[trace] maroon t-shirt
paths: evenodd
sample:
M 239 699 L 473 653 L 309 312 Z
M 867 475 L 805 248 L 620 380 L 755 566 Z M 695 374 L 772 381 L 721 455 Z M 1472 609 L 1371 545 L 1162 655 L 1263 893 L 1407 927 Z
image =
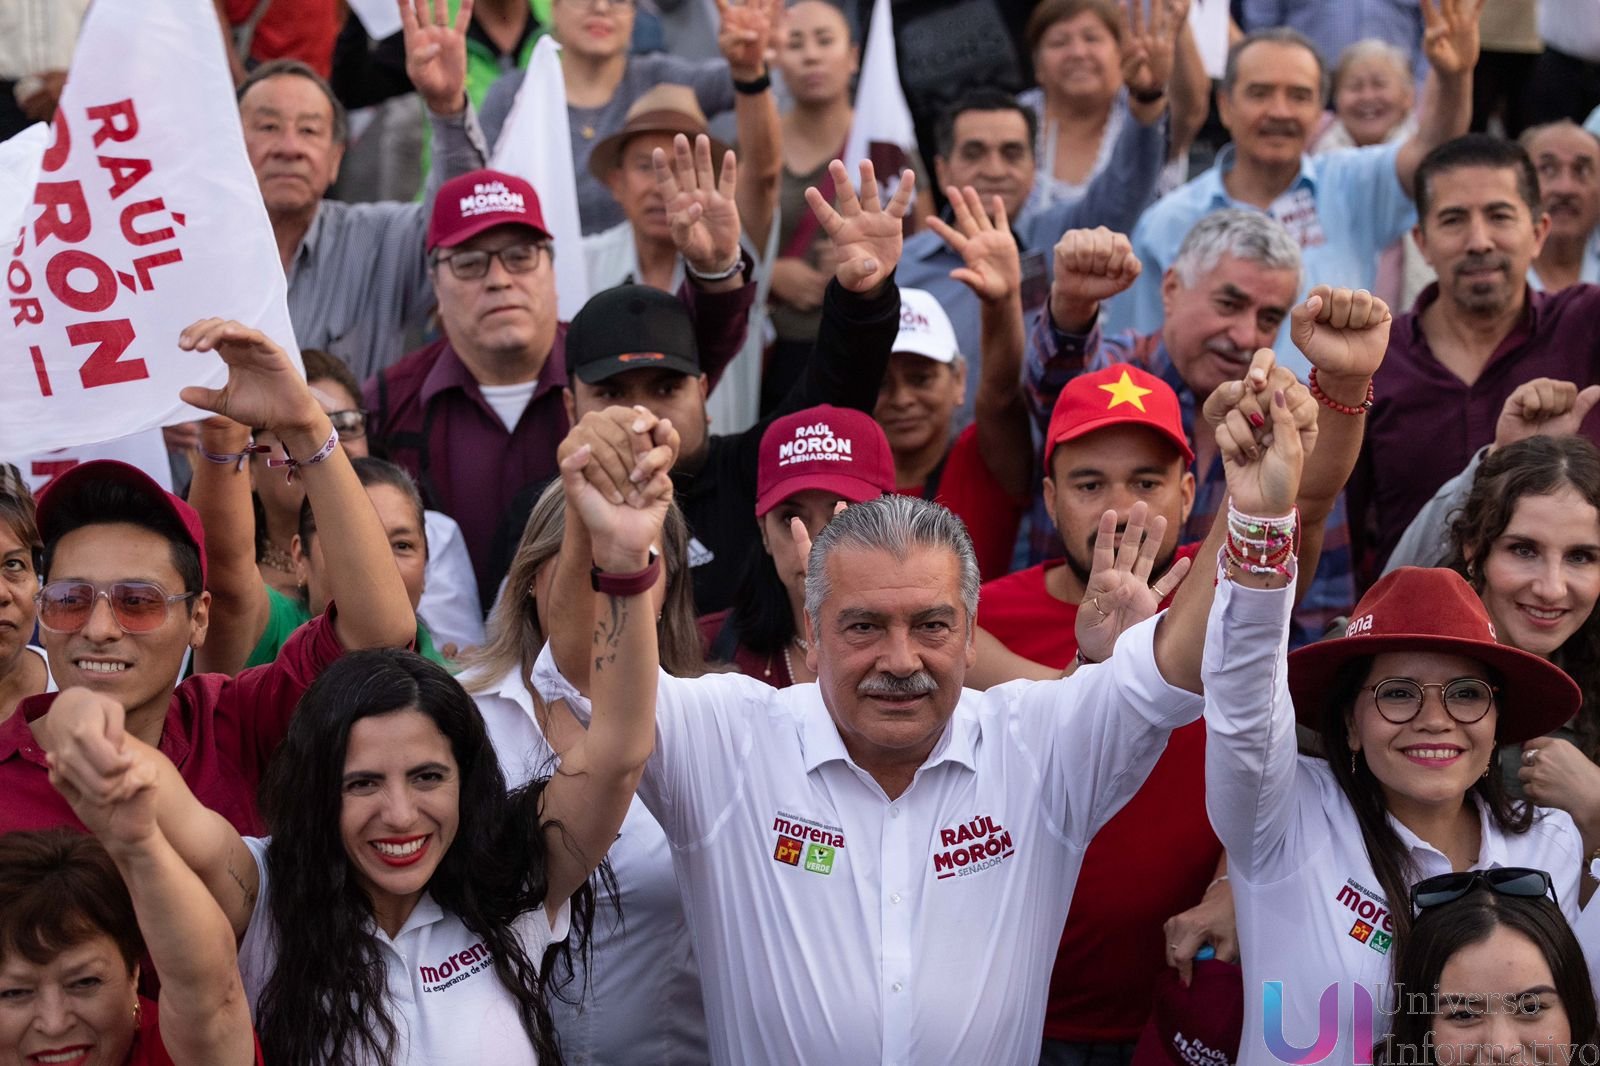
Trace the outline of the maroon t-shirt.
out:
M 1134 1042 L 1152 1012 L 1156 982 L 1166 968 L 1164 921 L 1198 903 L 1223 851 L 1205 812 L 1204 771 L 1205 725 L 1198 721 L 1174 730 L 1147 780 L 1123 808 L 1094 836 L 1084 856 L 1049 987 L 1044 1037 L 1071 1042 Z M 978 623 L 1015 653 L 1050 667 L 1065 668 L 1078 650 L 1074 630 L 1078 606 L 1055 599 L 1044 585 L 1047 570 L 1065 564 L 1059 559 L 982 585 Z M 1200 545 L 1190 544 L 1178 550 L 1179 557 L 1192 557 Z
M 242 835 L 261 836 L 265 831 L 257 810 L 256 793 L 268 760 L 280 745 L 300 697 L 318 675 L 345 652 L 335 632 L 331 608 L 294 632 L 273 662 L 242 671 L 235 677 L 214 673 L 188 677 L 174 690 L 159 745 L 201 803 L 224 816 Z M 28 724 L 46 714 L 58 694 L 51 693 L 23 699 L 16 713 L 0 725 L 0 832 L 67 826 L 83 829 L 70 806 L 49 782 L 44 752 L 36 743 Z

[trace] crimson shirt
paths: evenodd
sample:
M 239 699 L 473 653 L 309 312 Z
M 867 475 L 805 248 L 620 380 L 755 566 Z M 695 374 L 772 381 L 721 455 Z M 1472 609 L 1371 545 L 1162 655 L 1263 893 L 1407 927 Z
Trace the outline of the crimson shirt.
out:
M 1009 571 L 1018 529 L 1029 502 L 1028 496 L 1014 497 L 1002 490 L 984 462 L 978 448 L 976 424 L 971 424 L 958 435 L 929 485 L 897 487 L 897 494 L 916 496 L 942 504 L 963 521 L 972 540 L 981 575 L 986 579 L 1004 575 Z
M 276 661 L 240 672 L 236 677 L 215 673 L 193 675 L 174 690 L 158 747 L 174 764 L 198 801 L 225 817 L 241 835 L 260 836 L 265 832 L 256 807 L 256 792 L 267 763 L 282 741 L 300 697 L 318 675 L 345 652 L 334 630 L 332 605 L 325 614 L 300 627 L 283 646 Z M 44 751 L 36 744 L 28 724 L 44 715 L 58 694 L 50 693 L 23 699 L 16 713 L 0 725 L 0 833 L 64 826 L 83 829 L 67 801 L 49 783 Z
M 173 1061 L 166 1049 L 160 1035 L 158 1005 L 156 1001 L 141 996 L 139 1000 L 140 1006 L 140 1018 L 138 1031 L 123 1066 L 175 1066 Z M 255 1037 L 255 1066 L 262 1066 L 263 1060 L 259 1037 Z
M 1198 721 L 1174 730 L 1161 757 L 1135 796 L 1095 835 L 1085 854 L 1050 982 L 1044 1037 L 1060 1041 L 1132 1043 L 1151 1015 L 1157 981 L 1166 968 L 1163 925 L 1167 919 L 1197 904 L 1223 851 L 1204 810 L 1205 722 Z M 984 584 L 981 591 L 978 622 L 1012 651 L 1047 666 L 1065 668 L 1076 654 L 1075 624 L 1078 606 L 1055 599 L 1045 587 L 1045 572 L 1065 563 L 1056 559 Z M 1178 557 L 1193 557 L 1198 543 L 1179 548 Z

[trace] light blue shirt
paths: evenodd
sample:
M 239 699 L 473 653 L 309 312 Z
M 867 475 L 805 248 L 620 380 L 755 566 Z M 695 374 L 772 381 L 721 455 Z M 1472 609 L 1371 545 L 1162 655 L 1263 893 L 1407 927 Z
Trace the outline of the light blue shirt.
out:
M 1024 214 L 1012 223 L 1023 265 L 1023 299 L 1028 329 L 1036 321 L 1039 310 L 1047 300 L 1054 245 L 1068 229 L 1102 226 L 1127 233 L 1153 198 L 1166 153 L 1167 121 L 1164 117 L 1148 126 L 1132 120 L 1122 124 L 1109 164 L 1092 181 L 1081 198 Z M 905 240 L 895 279 L 901 287 L 928 290 L 946 310 L 968 369 L 966 398 L 954 415 L 953 431 L 958 432 L 972 420 L 981 360 L 981 310 L 978 298 L 966 285 L 949 277 L 952 270 L 965 266 L 963 258 L 930 229 L 924 229 Z
M 1600 228 L 1593 232 L 1585 248 L 1579 279 L 1579 283 L 1600 283 Z M 1530 264 L 1527 273 L 1528 284 L 1535 291 L 1544 291 L 1545 287 L 1537 274 L 1535 266 Z
M 1370 289 L 1375 285 L 1379 254 L 1408 231 L 1415 221 L 1414 208 L 1396 176 L 1395 160 L 1401 144 L 1395 143 L 1303 156 L 1299 174 L 1266 213 L 1283 223 L 1303 250 L 1300 299 L 1316 284 Z M 1160 283 L 1192 226 L 1211 211 L 1229 207 L 1252 207 L 1229 197 L 1222 176 L 1234 163 L 1234 148 L 1229 144 L 1218 155 L 1216 164 L 1148 209 L 1132 233 L 1132 246 L 1144 268 L 1133 287 L 1104 306 L 1107 333 L 1133 329 L 1145 334 L 1160 331 L 1164 320 Z M 1303 379 L 1311 368 L 1283 328 L 1274 346 L 1279 361 Z

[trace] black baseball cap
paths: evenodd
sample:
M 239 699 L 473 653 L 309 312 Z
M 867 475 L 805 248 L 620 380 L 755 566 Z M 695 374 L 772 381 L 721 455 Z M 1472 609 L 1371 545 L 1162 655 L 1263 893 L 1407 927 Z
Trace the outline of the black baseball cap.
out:
M 592 385 L 629 370 L 661 367 L 697 377 L 702 373 L 693 323 L 688 311 L 678 297 L 647 286 L 623 285 L 600 292 L 591 298 L 569 323 L 565 345 L 567 375 Z

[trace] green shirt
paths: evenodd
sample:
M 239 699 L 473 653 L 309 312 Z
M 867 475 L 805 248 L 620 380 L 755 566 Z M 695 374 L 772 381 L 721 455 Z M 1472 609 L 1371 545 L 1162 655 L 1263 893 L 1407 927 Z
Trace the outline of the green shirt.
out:
M 261 637 L 244 664 L 246 668 L 262 665 L 273 661 L 295 630 L 312 619 L 309 610 L 303 601 L 285 595 L 274 588 L 268 587 L 269 617 Z M 453 672 L 456 668 L 440 654 L 427 627 L 418 619 L 415 647 L 417 653 Z

